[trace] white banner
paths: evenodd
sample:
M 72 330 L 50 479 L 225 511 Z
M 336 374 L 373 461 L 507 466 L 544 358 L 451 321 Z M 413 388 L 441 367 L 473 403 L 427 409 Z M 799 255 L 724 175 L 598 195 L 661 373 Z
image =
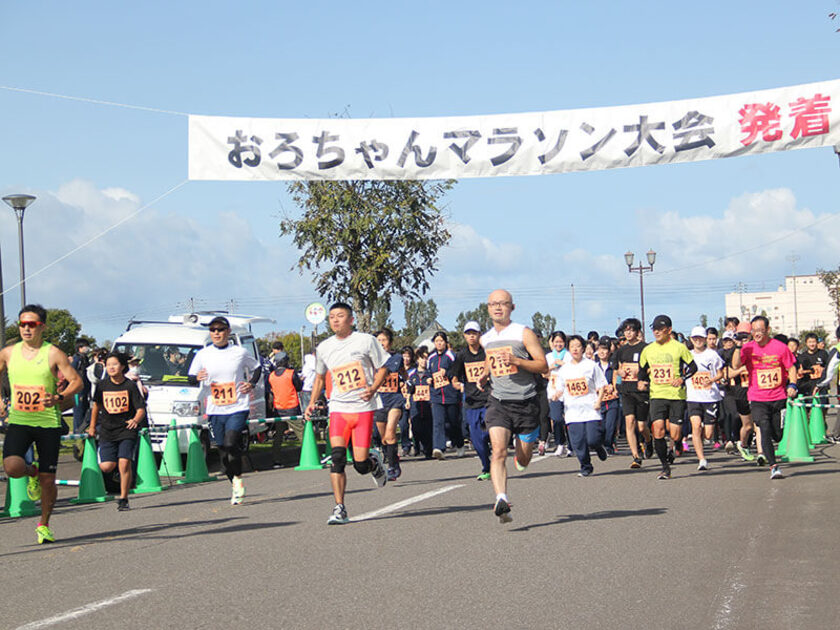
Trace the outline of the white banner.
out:
M 833 107 L 840 98 L 840 80 L 768 90 L 687 100 L 616 107 L 483 116 L 373 119 L 283 119 L 189 116 L 189 180 L 392 179 L 437 179 L 544 174 L 685 162 L 840 144 L 840 121 Z

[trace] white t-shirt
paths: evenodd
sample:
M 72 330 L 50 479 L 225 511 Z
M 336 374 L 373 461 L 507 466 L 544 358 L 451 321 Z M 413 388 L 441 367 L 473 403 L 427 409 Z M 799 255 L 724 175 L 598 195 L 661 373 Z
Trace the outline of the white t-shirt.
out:
M 558 369 L 553 385 L 549 383 L 548 395 L 552 398 L 555 392 L 562 392 L 561 400 L 564 404 L 564 417 L 566 423 L 576 423 L 597 420 L 601 419 L 600 410 L 593 407 L 598 399 L 597 390 L 607 385 L 603 371 L 591 360 L 584 357 L 579 363 L 574 363 L 570 355 L 562 367 Z
M 302 390 L 311 392 L 312 390 L 316 374 L 315 369 L 315 358 L 314 354 L 306 354 L 304 357 L 301 373 L 302 383 Z
M 560 351 L 552 350 L 546 353 L 545 357 L 549 370 L 548 379 L 550 383 L 555 380 L 561 366 L 557 365 L 557 361 L 566 361 L 570 358 L 565 347 Z
M 381 408 L 380 396 L 373 396 L 368 402 L 361 399 L 360 394 L 364 388 L 373 383 L 376 371 L 384 365 L 390 356 L 372 335 L 355 331 L 341 340 L 335 335 L 320 343 L 316 349 L 316 361 L 315 370 L 317 374 L 325 375 L 328 369 L 331 373 L 332 387 L 329 404 L 330 411 L 356 413 L 375 410 Z
M 711 383 L 710 379 L 716 377 L 720 369 L 726 364 L 716 351 L 707 348 L 699 354 L 692 349 L 691 353 L 698 370 L 686 383 L 687 401 L 707 403 L 722 401 L 723 395 L 717 383 Z
M 211 344 L 197 352 L 189 369 L 189 375 L 196 376 L 201 369 L 207 369 L 208 378 L 201 382 L 200 396 L 206 396 L 206 414 L 211 415 L 230 415 L 237 412 L 250 411 L 250 394 L 243 394 L 238 391 L 238 385 L 249 380 L 251 374 L 261 364 L 241 346 L 233 345 L 221 348 Z

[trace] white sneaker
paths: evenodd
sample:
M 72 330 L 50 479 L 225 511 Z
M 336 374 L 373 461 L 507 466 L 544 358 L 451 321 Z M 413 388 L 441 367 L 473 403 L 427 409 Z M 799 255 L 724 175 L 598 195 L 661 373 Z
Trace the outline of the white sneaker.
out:
M 432 454 L 433 459 L 442 460 L 445 458 L 443 451 L 439 449 L 433 449 Z
M 456 456 L 460 458 L 464 457 L 465 456 L 466 448 L 462 446 L 456 450 Z
M 554 453 L 554 455 L 558 457 L 562 457 L 566 454 L 565 445 L 561 444 L 559 445 L 558 445 Z
M 707 471 L 708 469 L 708 463 L 706 459 L 701 459 L 698 466 L 697 470 L 700 471 Z
M 232 488 L 231 505 L 237 505 L 241 504 L 243 499 L 245 496 L 245 489 L 244 484 L 241 477 L 234 477 L 232 481 Z
M 374 462 L 373 467 L 370 473 L 377 487 L 381 488 L 386 484 L 387 480 L 386 472 L 382 464 L 382 460 L 381 456 L 377 451 L 371 450 L 370 455 Z

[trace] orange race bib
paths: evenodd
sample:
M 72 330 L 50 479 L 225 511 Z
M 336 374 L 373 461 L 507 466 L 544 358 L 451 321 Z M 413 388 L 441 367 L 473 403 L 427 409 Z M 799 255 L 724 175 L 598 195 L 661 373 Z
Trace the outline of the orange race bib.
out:
M 13 385 L 13 398 L 12 402 L 14 410 L 24 412 L 39 412 L 45 410 L 45 401 L 46 391 L 44 386 L 35 386 Z
M 415 385 L 414 400 L 416 402 L 426 402 L 430 401 L 430 389 L 428 385 Z
M 211 383 L 211 396 L 213 404 L 217 406 L 228 406 L 236 403 L 237 399 L 236 382 L 228 382 L 226 383 Z
M 129 412 L 129 393 L 126 391 L 103 391 L 103 406 L 106 412 L 113 415 Z
M 501 354 L 506 353 L 513 354 L 511 346 L 495 348 L 485 351 L 490 362 L 491 373 L 495 377 L 508 376 L 518 372 L 517 367 L 509 363 L 503 362 Z
M 400 391 L 399 382 L 399 372 L 392 372 L 394 373 L 389 373 L 385 380 L 380 387 L 378 391 L 382 393 L 396 393 Z
M 484 362 L 473 362 L 471 363 L 465 363 L 464 365 L 467 381 L 471 383 L 478 383 L 484 371 Z
M 354 390 L 364 388 L 366 385 L 365 375 L 360 361 L 354 361 L 331 370 L 333 378 L 334 388 L 340 393 L 347 393 Z
M 651 380 L 654 384 L 661 385 L 670 385 L 670 383 L 673 379 L 673 364 L 669 363 L 664 364 L 651 364 L 650 369 Z
M 632 362 L 622 363 L 619 370 L 622 380 L 628 382 L 634 382 L 638 380 L 639 364 Z
M 583 396 L 589 394 L 589 389 L 588 384 L 585 378 L 574 378 L 566 381 L 566 389 L 570 396 L 575 397 Z
M 604 387 L 604 395 L 602 399 L 603 401 L 607 401 L 614 400 L 618 398 L 618 394 L 616 390 L 613 385 L 609 384 Z
M 813 365 L 811 369 L 812 380 L 822 379 L 824 372 L 824 366 L 820 365 Z
M 441 369 L 433 374 L 433 385 L 435 389 L 439 389 L 445 387 L 448 383 L 445 370 Z
M 769 369 L 760 369 L 756 370 L 756 380 L 758 388 L 762 390 L 774 389 L 782 385 L 782 373 L 781 368 L 773 368 Z
M 712 386 L 711 374 L 708 372 L 702 371 L 704 372 L 697 372 L 691 377 L 693 388 L 697 390 L 710 390 Z

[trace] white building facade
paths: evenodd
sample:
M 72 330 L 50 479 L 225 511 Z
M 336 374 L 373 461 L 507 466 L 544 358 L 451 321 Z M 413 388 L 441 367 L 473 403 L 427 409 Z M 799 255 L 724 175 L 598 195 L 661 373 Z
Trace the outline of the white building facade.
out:
M 822 327 L 827 331 L 832 339 L 838 323 L 828 292 L 817 275 L 785 276 L 785 284 L 775 291 L 759 292 L 734 292 L 725 294 L 725 311 L 727 316 L 734 316 L 743 321 L 765 312 L 774 332 L 797 337 L 801 331 Z

